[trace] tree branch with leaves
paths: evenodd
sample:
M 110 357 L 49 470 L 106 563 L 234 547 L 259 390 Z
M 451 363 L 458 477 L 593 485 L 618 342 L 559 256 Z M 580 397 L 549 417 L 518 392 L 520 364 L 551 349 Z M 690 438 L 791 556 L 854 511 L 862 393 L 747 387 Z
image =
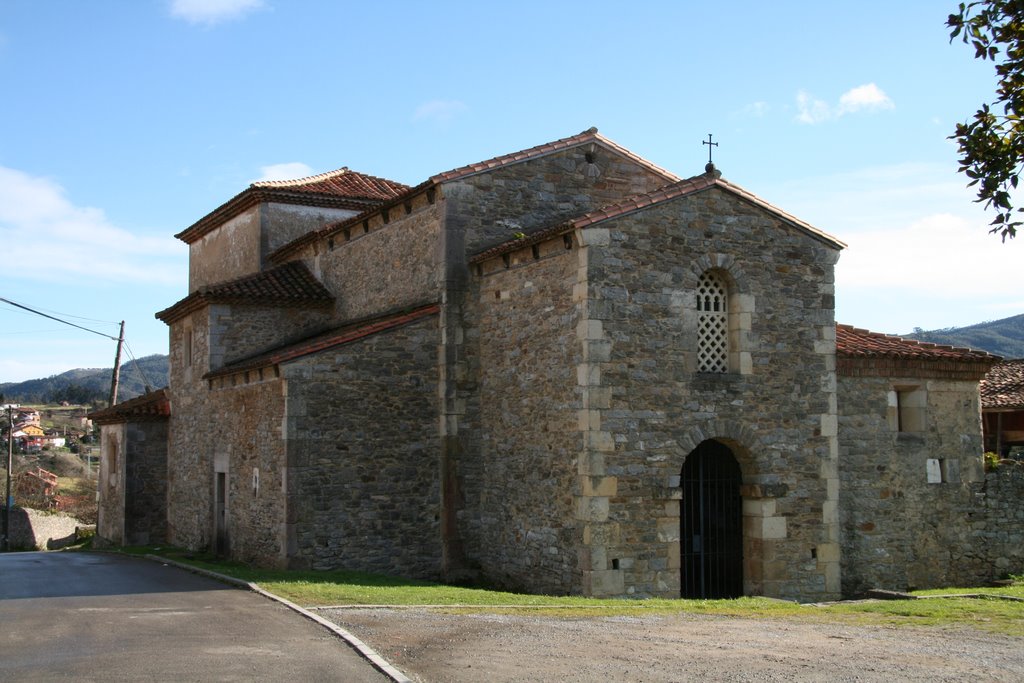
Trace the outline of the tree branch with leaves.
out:
M 1003 240 L 1015 237 L 1018 227 L 1024 225 L 1024 208 L 1014 208 L 1013 192 L 1017 189 L 1020 175 L 1024 167 L 1024 37 L 1024 0 L 979 0 L 959 5 L 959 13 L 949 15 L 946 25 L 951 29 L 950 41 L 960 38 L 962 42 L 974 46 L 976 58 L 994 62 L 998 80 L 995 102 L 983 104 L 970 121 L 957 124 L 955 134 L 949 137 L 959 143 L 960 170 L 970 179 L 968 186 L 977 186 L 977 202 L 996 212 L 990 232 L 1000 234 Z

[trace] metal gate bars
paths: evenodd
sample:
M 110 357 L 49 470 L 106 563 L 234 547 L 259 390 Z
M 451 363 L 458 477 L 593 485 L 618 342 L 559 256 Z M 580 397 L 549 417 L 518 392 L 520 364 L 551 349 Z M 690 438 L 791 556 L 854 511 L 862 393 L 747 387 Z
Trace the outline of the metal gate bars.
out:
M 686 459 L 681 474 L 682 496 L 680 510 L 681 593 L 683 598 L 715 599 L 739 597 L 743 595 L 743 548 L 742 499 L 740 495 L 741 475 L 739 466 L 728 447 L 716 441 L 710 440 L 701 443 Z

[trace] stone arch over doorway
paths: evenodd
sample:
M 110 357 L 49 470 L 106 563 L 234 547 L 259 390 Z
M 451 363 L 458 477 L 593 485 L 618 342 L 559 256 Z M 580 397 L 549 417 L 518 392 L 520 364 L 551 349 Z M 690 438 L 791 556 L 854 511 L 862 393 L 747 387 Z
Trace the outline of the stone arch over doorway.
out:
M 786 518 L 778 514 L 777 501 L 787 495 L 788 488 L 785 484 L 774 483 L 759 464 L 758 455 L 767 451 L 757 434 L 741 423 L 724 420 L 714 420 L 688 429 L 677 438 L 679 460 L 675 464 L 679 477 L 674 496 L 679 499 L 680 516 L 677 520 L 680 579 L 683 571 L 682 558 L 684 546 L 682 515 L 685 505 L 682 485 L 683 469 L 687 460 L 703 443 L 712 442 L 722 445 L 734 460 L 739 470 L 738 494 L 740 499 L 740 507 L 742 542 L 742 595 L 765 595 L 765 578 L 765 558 L 771 555 L 777 543 L 788 538 Z

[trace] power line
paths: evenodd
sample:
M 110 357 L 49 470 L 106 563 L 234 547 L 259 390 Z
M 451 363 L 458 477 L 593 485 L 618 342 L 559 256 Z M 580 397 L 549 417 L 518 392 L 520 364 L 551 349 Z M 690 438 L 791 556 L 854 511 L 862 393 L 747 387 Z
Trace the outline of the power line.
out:
M 125 346 L 132 363 L 137 373 L 141 376 L 147 394 L 152 391 L 152 386 L 149 381 L 149 379 L 145 374 L 139 365 L 130 346 L 126 340 Z
M 4 298 L 0 297 L 0 301 L 16 307 L 55 321 L 110 339 L 114 341 L 119 341 L 119 337 L 113 337 L 107 334 L 93 330 L 87 328 L 47 314 L 18 303 L 9 300 Z

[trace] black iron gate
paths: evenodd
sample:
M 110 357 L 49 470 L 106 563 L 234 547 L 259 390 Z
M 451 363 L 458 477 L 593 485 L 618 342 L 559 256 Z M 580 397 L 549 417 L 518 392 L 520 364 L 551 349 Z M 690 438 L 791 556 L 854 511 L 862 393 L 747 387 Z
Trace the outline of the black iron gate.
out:
M 707 599 L 739 597 L 743 595 L 743 551 L 742 500 L 740 495 L 741 475 L 740 469 L 730 449 L 723 444 L 710 440 L 702 443 L 687 457 L 681 472 L 682 495 L 680 513 L 681 587 L 682 597 Z

